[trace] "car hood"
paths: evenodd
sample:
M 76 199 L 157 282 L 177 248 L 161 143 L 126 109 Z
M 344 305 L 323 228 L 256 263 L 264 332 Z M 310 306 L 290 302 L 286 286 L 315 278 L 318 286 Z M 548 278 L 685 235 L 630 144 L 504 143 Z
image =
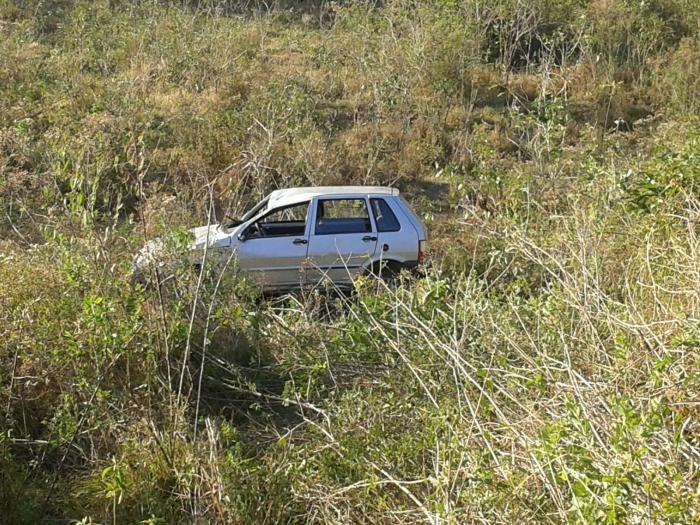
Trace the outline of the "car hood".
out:
M 216 225 L 205 226 L 194 228 L 189 230 L 192 239 L 188 245 L 189 251 L 194 252 L 204 250 L 208 245 L 208 248 L 229 247 L 235 247 L 239 242 L 237 238 L 240 228 L 236 228 L 229 230 L 223 229 Z M 142 268 L 156 261 L 162 256 L 165 246 L 164 240 L 160 238 L 156 238 L 149 241 L 139 250 L 134 259 L 134 263 L 137 268 Z
M 212 247 L 230 246 L 236 230 L 232 230 L 226 231 L 220 228 L 218 224 L 214 224 L 216 225 L 204 226 L 191 229 L 190 232 L 194 238 L 190 246 L 194 250 L 203 249 L 207 246 L 211 248 Z

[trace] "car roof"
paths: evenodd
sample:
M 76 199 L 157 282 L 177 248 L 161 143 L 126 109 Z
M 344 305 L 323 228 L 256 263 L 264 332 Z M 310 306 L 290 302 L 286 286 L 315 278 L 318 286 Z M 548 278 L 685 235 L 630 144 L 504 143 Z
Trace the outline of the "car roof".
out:
M 374 196 L 399 196 L 399 190 L 395 188 L 378 186 L 318 186 L 316 187 L 300 187 L 276 190 L 270 193 L 269 198 L 268 208 L 281 206 L 306 201 L 319 196 L 367 195 Z

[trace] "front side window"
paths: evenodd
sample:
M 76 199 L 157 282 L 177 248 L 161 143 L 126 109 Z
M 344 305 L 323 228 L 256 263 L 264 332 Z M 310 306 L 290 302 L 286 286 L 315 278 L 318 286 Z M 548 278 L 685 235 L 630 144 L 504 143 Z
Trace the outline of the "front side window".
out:
M 372 228 L 366 202 L 363 198 L 355 198 L 353 199 L 335 199 L 319 200 L 318 204 L 315 229 L 315 234 L 320 235 L 359 233 L 364 233 L 371 232 Z
M 378 198 L 374 198 L 370 200 L 372 209 L 377 227 L 378 232 L 395 232 L 401 229 L 400 223 L 388 203 L 384 199 Z
M 249 238 L 291 236 L 303 236 L 306 228 L 306 219 L 309 205 L 309 201 L 273 210 L 252 224 L 246 230 L 245 237 Z

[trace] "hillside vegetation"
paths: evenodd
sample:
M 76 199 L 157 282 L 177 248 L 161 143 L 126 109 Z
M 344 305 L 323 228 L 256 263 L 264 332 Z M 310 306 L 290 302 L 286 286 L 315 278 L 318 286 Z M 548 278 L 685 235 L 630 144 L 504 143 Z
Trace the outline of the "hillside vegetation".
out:
M 245 524 L 700 523 L 700 3 L 696 0 L 411 0 L 265 3 L 252 1 L 0 0 L 0 523 Z M 184 270 L 157 290 L 130 287 L 132 256 L 148 238 L 163 237 L 177 251 L 191 227 L 237 215 L 276 187 L 347 183 L 395 185 L 429 225 L 433 265 L 422 280 L 404 276 L 396 287 L 361 278 L 353 297 L 319 291 L 272 299 L 261 298 L 241 275 Z

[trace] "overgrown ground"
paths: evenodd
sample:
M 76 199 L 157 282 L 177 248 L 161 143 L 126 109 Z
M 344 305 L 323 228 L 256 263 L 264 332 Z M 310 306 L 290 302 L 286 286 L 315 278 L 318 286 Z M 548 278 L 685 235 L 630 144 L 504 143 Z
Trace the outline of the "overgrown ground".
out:
M 700 523 L 700 6 L 696 0 L 442 0 L 332 3 L 291 2 L 270 10 L 253 2 L 0 1 L 0 522 L 5 523 L 692 523 Z M 200 279 L 185 272 L 157 294 L 129 287 L 132 254 L 149 237 L 181 239 L 186 228 L 240 212 L 274 187 L 340 183 L 393 184 L 401 189 L 429 225 L 435 266 L 423 280 L 406 279 L 395 290 L 364 280 L 350 299 L 318 294 L 262 301 L 237 275 Z

